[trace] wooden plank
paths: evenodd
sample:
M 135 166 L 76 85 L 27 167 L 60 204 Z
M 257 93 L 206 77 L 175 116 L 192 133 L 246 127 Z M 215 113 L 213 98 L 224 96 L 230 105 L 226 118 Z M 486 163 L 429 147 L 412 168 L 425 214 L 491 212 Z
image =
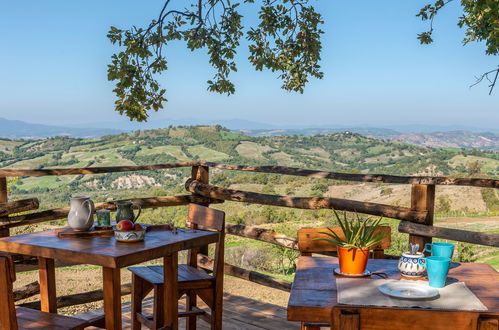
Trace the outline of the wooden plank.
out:
M 337 329 L 374 330 L 399 329 L 416 330 L 424 329 L 441 330 L 468 330 L 477 328 L 477 319 L 479 314 L 475 313 L 462 311 L 454 312 L 431 310 L 404 309 L 386 308 L 355 308 L 343 307 L 341 308 L 335 308 L 333 314 L 333 320 Z M 348 322 L 346 328 L 340 327 L 345 324 L 344 322 Z M 352 317 L 352 315 L 358 314 Z
M 6 218 L 0 218 L 0 228 L 8 228 L 60 219 L 66 218 L 71 208 L 67 207 L 68 208 L 62 208 L 54 209 L 38 212 Z M 178 196 L 167 196 L 143 198 L 129 199 L 126 201 L 131 201 L 137 204 L 140 204 L 143 209 L 148 208 L 154 208 L 170 206 L 176 206 L 187 205 L 190 203 L 207 203 L 205 202 L 216 203 L 220 201 L 210 200 L 204 197 L 189 195 L 180 195 Z M 96 210 L 101 209 L 108 209 L 112 211 L 116 210 L 116 206 L 114 203 L 119 201 L 112 202 L 95 203 Z
M 215 230 L 220 231 L 224 230 L 225 218 L 225 213 L 222 211 L 200 205 L 195 204 L 191 203 L 193 204 L 189 204 L 187 222 L 197 225 L 197 227 Z
M 0 203 L 0 217 L 3 217 L 13 213 L 25 212 L 26 211 L 35 210 L 39 208 L 39 202 L 37 198 L 31 198 L 27 199 L 9 202 L 4 202 Z
M 0 176 L 0 203 L 8 203 L 8 199 L 7 178 L 3 176 Z M 10 232 L 8 228 L 0 228 L 0 237 L 6 237 L 10 235 Z M 0 221 L 1 221 L 8 218 L 4 218 L 0 217 Z
M 103 290 L 101 289 L 96 290 L 80 293 L 62 296 L 57 297 L 57 308 L 60 308 L 78 305 L 104 300 Z M 120 290 L 120 295 L 123 296 L 131 294 L 131 283 L 121 285 Z M 20 306 L 32 309 L 40 309 L 40 301 L 34 301 L 32 302 L 24 303 L 20 305 Z
M 434 211 L 435 201 L 435 185 L 412 185 L 411 190 L 411 208 L 415 211 L 426 211 L 427 213 L 426 217 L 422 223 L 427 226 L 432 226 L 433 224 Z M 409 237 L 409 242 L 413 244 L 418 244 L 420 253 L 424 250 L 424 244 L 432 242 L 432 238 L 424 236 L 410 234 Z M 425 254 L 429 254 L 426 251 Z
M 302 209 L 332 209 L 357 212 L 362 213 L 396 219 L 418 222 L 424 222 L 427 217 L 427 211 L 417 211 L 407 208 L 381 204 L 335 198 L 315 197 L 296 197 L 275 195 L 256 193 L 218 187 L 203 183 L 190 179 L 186 181 L 185 186 L 188 191 L 207 197 L 217 199 L 249 203 L 268 205 Z
M 495 233 L 487 233 L 475 232 L 464 230 L 431 226 L 412 223 L 405 221 L 401 221 L 398 228 L 399 232 L 426 237 L 435 237 L 445 239 L 488 246 L 499 247 L 499 234 Z
M 8 177 L 25 176 L 49 176 L 72 175 L 79 175 L 111 173 L 134 171 L 157 170 L 195 166 L 200 165 L 200 162 L 180 162 L 176 163 L 172 163 L 152 165 L 124 166 L 97 167 L 77 168 L 42 169 L 32 170 L 34 169 L 0 169 L 0 176 Z
M 14 302 L 13 289 L 11 274 L 11 270 L 12 264 L 8 257 L 0 256 L 0 297 L 2 297 L 2 301 L 0 304 L 0 323 L 3 329 L 17 329 L 18 327 L 16 314 Z
M 480 187 L 499 188 L 499 180 L 492 179 L 474 178 L 432 177 L 434 176 L 398 176 L 382 174 L 359 174 L 343 173 L 313 170 L 289 167 L 281 166 L 254 166 L 238 165 L 222 164 L 211 162 L 201 162 L 201 164 L 214 168 L 229 170 L 278 174 L 299 176 L 303 176 L 313 178 L 322 178 L 345 181 L 372 182 L 379 183 L 413 184 L 436 185 L 455 185 Z
M 177 270 L 178 260 L 178 253 L 176 252 L 168 256 L 164 257 L 164 316 L 165 326 L 172 330 L 178 330 L 178 276 Z
M 480 330 L 498 330 L 499 328 L 499 319 L 485 318 L 479 318 L 478 321 L 478 325 L 477 329 Z
M 247 226 L 240 224 L 226 223 L 225 228 L 225 232 L 229 234 L 261 241 L 285 247 L 296 250 L 298 250 L 298 243 L 297 239 L 278 233 L 274 230 L 252 226 Z
M 291 288 L 291 283 L 287 281 L 275 278 L 255 271 L 247 270 L 243 268 L 229 264 L 225 263 L 224 266 L 224 274 L 230 275 L 250 281 L 256 283 L 269 287 L 277 289 L 284 291 L 289 292 Z M 212 270 L 213 268 L 213 259 L 205 255 L 198 254 L 198 262 L 199 266 L 205 269 Z
M 49 258 L 39 257 L 39 275 L 40 291 L 41 311 L 53 313 L 57 313 L 56 289 L 54 259 Z
M 115 268 L 121 268 L 162 257 L 166 254 L 176 251 L 184 250 L 217 242 L 220 233 L 200 230 L 194 231 L 180 231 L 176 234 L 170 231 L 151 231 L 146 233 L 146 242 L 130 243 L 116 242 L 113 237 L 101 237 L 90 239 L 85 238 L 59 239 L 51 229 L 46 231 L 24 234 L 11 237 L 0 238 L 0 250 L 11 253 L 37 256 L 86 264 Z
M 118 330 L 122 329 L 121 300 L 121 290 L 120 286 L 121 282 L 120 273 L 120 268 L 115 268 L 103 267 L 103 283 L 104 303 L 105 321 L 106 329 Z
M 323 232 L 329 232 L 330 229 L 342 238 L 345 238 L 341 227 L 326 227 L 324 228 L 301 228 L 298 232 L 298 248 L 300 252 L 312 253 L 330 251 L 328 252 L 337 251 L 337 246 L 323 240 L 316 240 L 320 238 L 331 238 Z M 389 248 L 391 243 L 391 228 L 388 226 L 381 226 L 375 231 L 379 233 L 383 232 L 386 236 L 375 248 L 384 250 Z

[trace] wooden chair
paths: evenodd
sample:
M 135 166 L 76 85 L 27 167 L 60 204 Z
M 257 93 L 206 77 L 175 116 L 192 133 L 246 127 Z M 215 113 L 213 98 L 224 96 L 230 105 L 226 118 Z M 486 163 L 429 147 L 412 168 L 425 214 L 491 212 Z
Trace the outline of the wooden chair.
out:
M 3 297 L 0 306 L 0 319 L 1 329 L 17 330 L 18 329 L 37 329 L 44 330 L 51 329 L 56 330 L 79 329 L 83 329 L 88 325 L 87 321 L 72 317 L 38 311 L 38 310 L 14 306 L 13 289 L 13 283 L 15 280 L 15 273 L 14 266 L 10 258 L 2 255 L 0 258 L 0 297 Z
M 178 269 L 178 277 L 179 299 L 185 294 L 187 295 L 186 312 L 179 312 L 179 317 L 187 317 L 186 328 L 190 330 L 196 329 L 196 319 L 198 315 L 203 316 L 210 324 L 212 329 L 222 329 L 223 281 L 224 259 L 225 212 L 194 204 L 189 204 L 187 223 L 190 228 L 207 230 L 219 232 L 219 240 L 216 244 L 212 275 L 197 267 L 198 249 L 189 250 L 188 257 L 188 264 L 179 264 Z M 151 329 L 158 329 L 163 321 L 163 297 L 164 283 L 163 266 L 147 266 L 145 267 L 132 267 L 128 269 L 132 272 L 132 330 L 140 330 L 142 324 Z M 154 293 L 153 312 L 152 318 L 142 314 L 142 301 L 152 289 Z M 210 315 L 196 306 L 198 296 L 205 302 L 211 310 Z
M 317 238 L 330 238 L 322 232 L 328 232 L 328 227 L 322 228 L 303 228 L 298 231 L 298 248 L 302 256 L 310 256 L 314 253 L 335 252 L 337 251 L 337 247 L 326 241 L 320 240 L 313 240 Z M 372 251 L 372 255 L 374 259 L 384 259 L 384 250 L 390 248 L 391 238 L 391 228 L 388 226 L 380 226 L 378 230 L 387 234 L 387 237 L 382 240 L 379 245 L 375 246 Z M 318 330 L 322 327 L 330 327 L 330 324 L 324 323 L 312 323 L 304 322 L 300 325 L 302 330 Z M 341 227 L 331 227 L 331 229 L 341 237 L 344 238 Z

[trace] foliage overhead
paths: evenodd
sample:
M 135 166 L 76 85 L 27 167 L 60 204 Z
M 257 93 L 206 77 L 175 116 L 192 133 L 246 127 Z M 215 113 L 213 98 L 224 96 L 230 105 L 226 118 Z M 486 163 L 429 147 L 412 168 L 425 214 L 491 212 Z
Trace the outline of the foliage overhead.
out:
M 463 11 L 463 15 L 459 17 L 457 25 L 461 28 L 465 28 L 465 37 L 462 44 L 467 44 L 473 42 L 484 42 L 486 46 L 486 55 L 499 55 L 499 0 L 460 0 Z M 423 7 L 417 15 L 424 21 L 429 21 L 429 29 L 417 35 L 421 44 L 429 44 L 433 42 L 433 25 L 436 15 L 447 5 L 456 0 L 438 0 Z M 489 95 L 491 94 L 497 81 L 499 74 L 499 67 L 484 73 L 476 78 L 476 82 L 472 86 L 481 82 L 485 79 L 489 81 Z
M 310 0 L 263 0 L 258 12 L 258 23 L 254 26 L 243 26 L 239 5 L 249 4 L 253 6 L 254 0 L 189 0 L 185 8 L 173 8 L 170 0 L 166 0 L 157 19 L 153 20 L 147 28 L 133 27 L 127 30 L 111 27 L 108 36 L 111 42 L 123 48 L 120 52 L 112 56 L 112 61 L 108 68 L 108 80 L 117 81 L 114 91 L 117 97 L 116 110 L 121 114 L 126 114 L 131 120 L 146 121 L 150 110 L 158 111 L 167 100 L 165 96 L 166 90 L 161 88 L 156 79 L 157 75 L 168 69 L 164 51 L 165 46 L 176 40 L 184 41 L 189 50 L 205 49 L 209 56 L 209 62 L 215 70 L 213 78 L 207 81 L 209 91 L 230 95 L 235 92 L 235 86 L 229 79 L 230 72 L 237 71 L 235 59 L 237 49 L 243 36 L 248 40 L 250 55 L 248 61 L 258 70 L 266 69 L 279 73 L 283 89 L 302 93 L 310 77 L 322 78 L 323 74 L 320 70 L 321 33 L 322 17 L 308 4 Z

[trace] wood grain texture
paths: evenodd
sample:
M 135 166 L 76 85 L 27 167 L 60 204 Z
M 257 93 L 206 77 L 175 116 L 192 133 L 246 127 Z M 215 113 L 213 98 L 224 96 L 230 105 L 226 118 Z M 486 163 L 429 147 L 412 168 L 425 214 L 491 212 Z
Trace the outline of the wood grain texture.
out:
M 12 329 L 16 330 L 18 326 L 14 302 L 12 278 L 11 275 L 11 268 L 13 267 L 12 263 L 10 259 L 4 256 L 0 256 L 0 297 L 2 297 L 2 301 L 0 304 L 0 324 L 2 327 L 2 329 Z
M 16 216 L 0 218 L 0 228 L 10 228 L 24 225 L 37 223 L 66 218 L 71 208 L 67 207 L 68 208 L 61 208 L 48 210 Z M 180 195 L 178 196 L 168 196 L 128 199 L 125 201 L 132 201 L 133 203 L 140 204 L 143 209 L 150 208 L 187 205 L 190 203 L 204 203 L 208 202 L 213 203 L 218 203 L 219 201 L 206 199 L 208 198 L 192 195 Z M 119 201 L 112 202 L 95 203 L 96 210 L 103 209 L 108 209 L 112 211 L 116 210 L 116 206 L 114 203 Z
M 274 195 L 243 191 L 218 187 L 203 183 L 190 179 L 186 181 L 185 186 L 188 191 L 210 198 L 256 204 L 269 205 L 302 209 L 332 209 L 356 212 L 396 219 L 405 220 L 416 222 L 424 222 L 427 215 L 427 211 L 417 211 L 407 208 L 367 202 L 362 202 L 337 198 L 315 197 L 298 197 Z
M 253 239 L 296 250 L 298 250 L 298 243 L 297 239 L 293 238 L 277 232 L 271 229 L 256 227 L 258 226 L 248 226 L 240 224 L 226 223 L 225 228 L 226 234 L 229 234 L 247 238 Z
M 411 209 L 418 211 L 426 211 L 427 215 L 422 224 L 429 226 L 433 225 L 434 210 L 435 202 L 435 185 L 426 185 L 416 184 L 411 186 Z M 409 242 L 413 244 L 419 244 L 419 251 L 423 252 L 425 244 L 432 242 L 432 238 L 418 235 L 410 234 L 409 237 Z M 424 255 L 429 255 L 426 251 Z
M 6 177 L 0 176 L 0 203 L 7 203 L 8 201 L 7 179 Z M 10 232 L 8 228 L 1 228 L 0 226 L 0 237 L 6 237 L 10 235 Z M 0 217 L 0 221 L 1 221 L 7 218 L 5 217 Z
M 118 242 L 112 237 L 61 239 L 56 236 L 52 230 L 20 235 L 12 237 L 0 238 L 0 251 L 49 258 L 79 263 L 96 265 L 113 268 L 121 268 L 158 258 L 173 252 L 192 248 L 216 242 L 218 238 L 218 233 L 200 230 L 192 231 L 180 231 L 176 234 L 165 230 L 147 232 L 144 242 L 128 243 Z
M 42 257 L 39 257 L 39 275 L 40 291 L 41 311 L 46 312 L 53 313 L 57 313 L 56 291 L 55 274 L 54 259 Z
M 370 182 L 379 183 L 414 184 L 451 185 L 498 188 L 499 188 L 499 180 L 478 178 L 463 178 L 443 177 L 421 176 L 398 176 L 382 174 L 360 174 L 344 173 L 321 171 L 297 168 L 281 166 L 258 166 L 236 165 L 222 164 L 211 162 L 201 162 L 201 164 L 214 168 L 229 170 L 278 174 L 299 176 L 303 176 L 313 178 L 324 178 L 345 181 Z
M 72 175 L 79 175 L 111 173 L 134 171 L 157 170 L 184 167 L 188 167 L 200 165 L 200 162 L 180 162 L 178 163 L 173 163 L 150 165 L 126 166 L 97 167 L 77 168 L 44 169 L 0 169 L 0 176 L 8 177 L 25 176 L 49 176 Z
M 10 214 L 28 211 L 35 210 L 39 208 L 39 202 L 37 198 L 26 199 L 22 200 L 7 202 L 0 203 L 0 217 L 6 216 Z
M 178 330 L 178 280 L 177 282 L 178 276 L 177 266 L 178 264 L 178 253 L 174 253 L 170 255 L 163 258 L 164 276 L 165 283 L 164 286 L 164 300 L 163 304 L 164 308 L 164 325 L 169 329 L 174 330 Z
M 398 228 L 399 232 L 428 237 L 434 237 L 453 240 L 463 242 L 488 246 L 499 247 L 499 234 L 495 233 L 487 233 L 475 232 L 464 230 L 430 226 L 412 223 L 405 221 L 401 221 Z
M 402 320 L 406 312 L 410 319 L 422 318 L 447 320 L 435 324 L 439 325 L 434 329 L 454 329 L 452 319 L 460 320 L 469 326 L 470 322 L 475 325 L 479 315 L 484 315 L 493 319 L 499 319 L 499 273 L 490 266 L 485 264 L 469 263 L 453 264 L 449 272 L 449 278 L 464 282 L 467 286 L 482 302 L 488 308 L 488 312 L 439 311 L 423 309 L 391 308 L 376 308 L 341 305 L 337 304 L 337 293 L 335 277 L 333 270 L 338 266 L 337 258 L 305 257 L 299 258 L 288 304 L 288 320 L 302 322 L 330 322 L 332 309 L 353 310 L 361 314 L 361 329 L 386 329 L 388 323 L 383 323 L 382 319 L 391 317 Z M 382 272 L 392 279 L 400 279 L 400 274 L 397 268 L 398 260 L 369 259 L 367 268 L 372 272 Z M 372 317 L 380 320 L 373 322 L 371 327 L 367 321 Z M 365 317 L 363 313 L 371 313 L 370 310 L 374 310 L 374 316 Z M 386 314 L 375 314 L 380 311 L 387 311 Z M 411 327 L 415 323 L 408 322 Z M 414 327 L 410 329 L 422 329 Z M 392 315 L 389 311 L 394 311 Z M 461 329 L 469 329 L 465 327 Z
M 300 252 L 305 253 L 330 252 L 337 251 L 337 246 L 321 239 L 330 237 L 325 234 L 331 230 L 344 239 L 345 237 L 341 228 L 342 227 L 325 227 L 323 228 L 302 228 L 298 230 L 298 248 Z M 386 236 L 380 243 L 373 248 L 384 250 L 390 248 L 391 238 L 391 228 L 388 226 L 380 226 L 376 231 L 377 234 L 382 233 Z
M 103 267 L 103 297 L 104 303 L 105 321 L 106 329 L 118 330 L 122 329 L 121 300 L 121 287 L 120 269 L 105 267 Z

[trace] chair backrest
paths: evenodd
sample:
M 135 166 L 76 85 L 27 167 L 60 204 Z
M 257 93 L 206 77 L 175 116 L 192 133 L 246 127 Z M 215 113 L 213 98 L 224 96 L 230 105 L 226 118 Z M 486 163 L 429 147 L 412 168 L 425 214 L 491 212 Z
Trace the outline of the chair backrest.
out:
M 225 212 L 196 204 L 189 204 L 187 222 L 190 228 L 216 231 L 219 233 L 219 239 L 216 244 L 213 267 L 213 276 L 216 277 L 220 274 L 223 278 L 224 258 L 225 221 Z M 188 261 L 191 266 L 197 266 L 197 255 L 199 251 L 197 248 L 189 251 Z
M 11 258 L 1 255 L 0 256 L 0 297 L 5 297 L 0 304 L 0 319 L 1 329 L 6 329 L 17 330 L 18 328 L 15 305 L 13 295 L 13 282 L 15 279 L 15 271 L 13 263 Z
M 298 248 L 302 256 L 309 256 L 313 253 L 330 252 L 337 251 L 337 247 L 329 242 L 322 240 L 314 240 L 318 238 L 330 238 L 323 232 L 329 232 L 328 227 L 322 228 L 303 228 L 298 231 Z M 375 258 L 382 257 L 383 252 L 377 254 L 376 251 L 388 249 L 390 247 L 391 239 L 391 228 L 388 226 L 380 226 L 377 230 L 377 232 L 383 232 L 388 235 L 377 245 L 373 249 L 375 252 Z M 332 230 L 342 238 L 344 237 L 341 227 L 329 227 Z

